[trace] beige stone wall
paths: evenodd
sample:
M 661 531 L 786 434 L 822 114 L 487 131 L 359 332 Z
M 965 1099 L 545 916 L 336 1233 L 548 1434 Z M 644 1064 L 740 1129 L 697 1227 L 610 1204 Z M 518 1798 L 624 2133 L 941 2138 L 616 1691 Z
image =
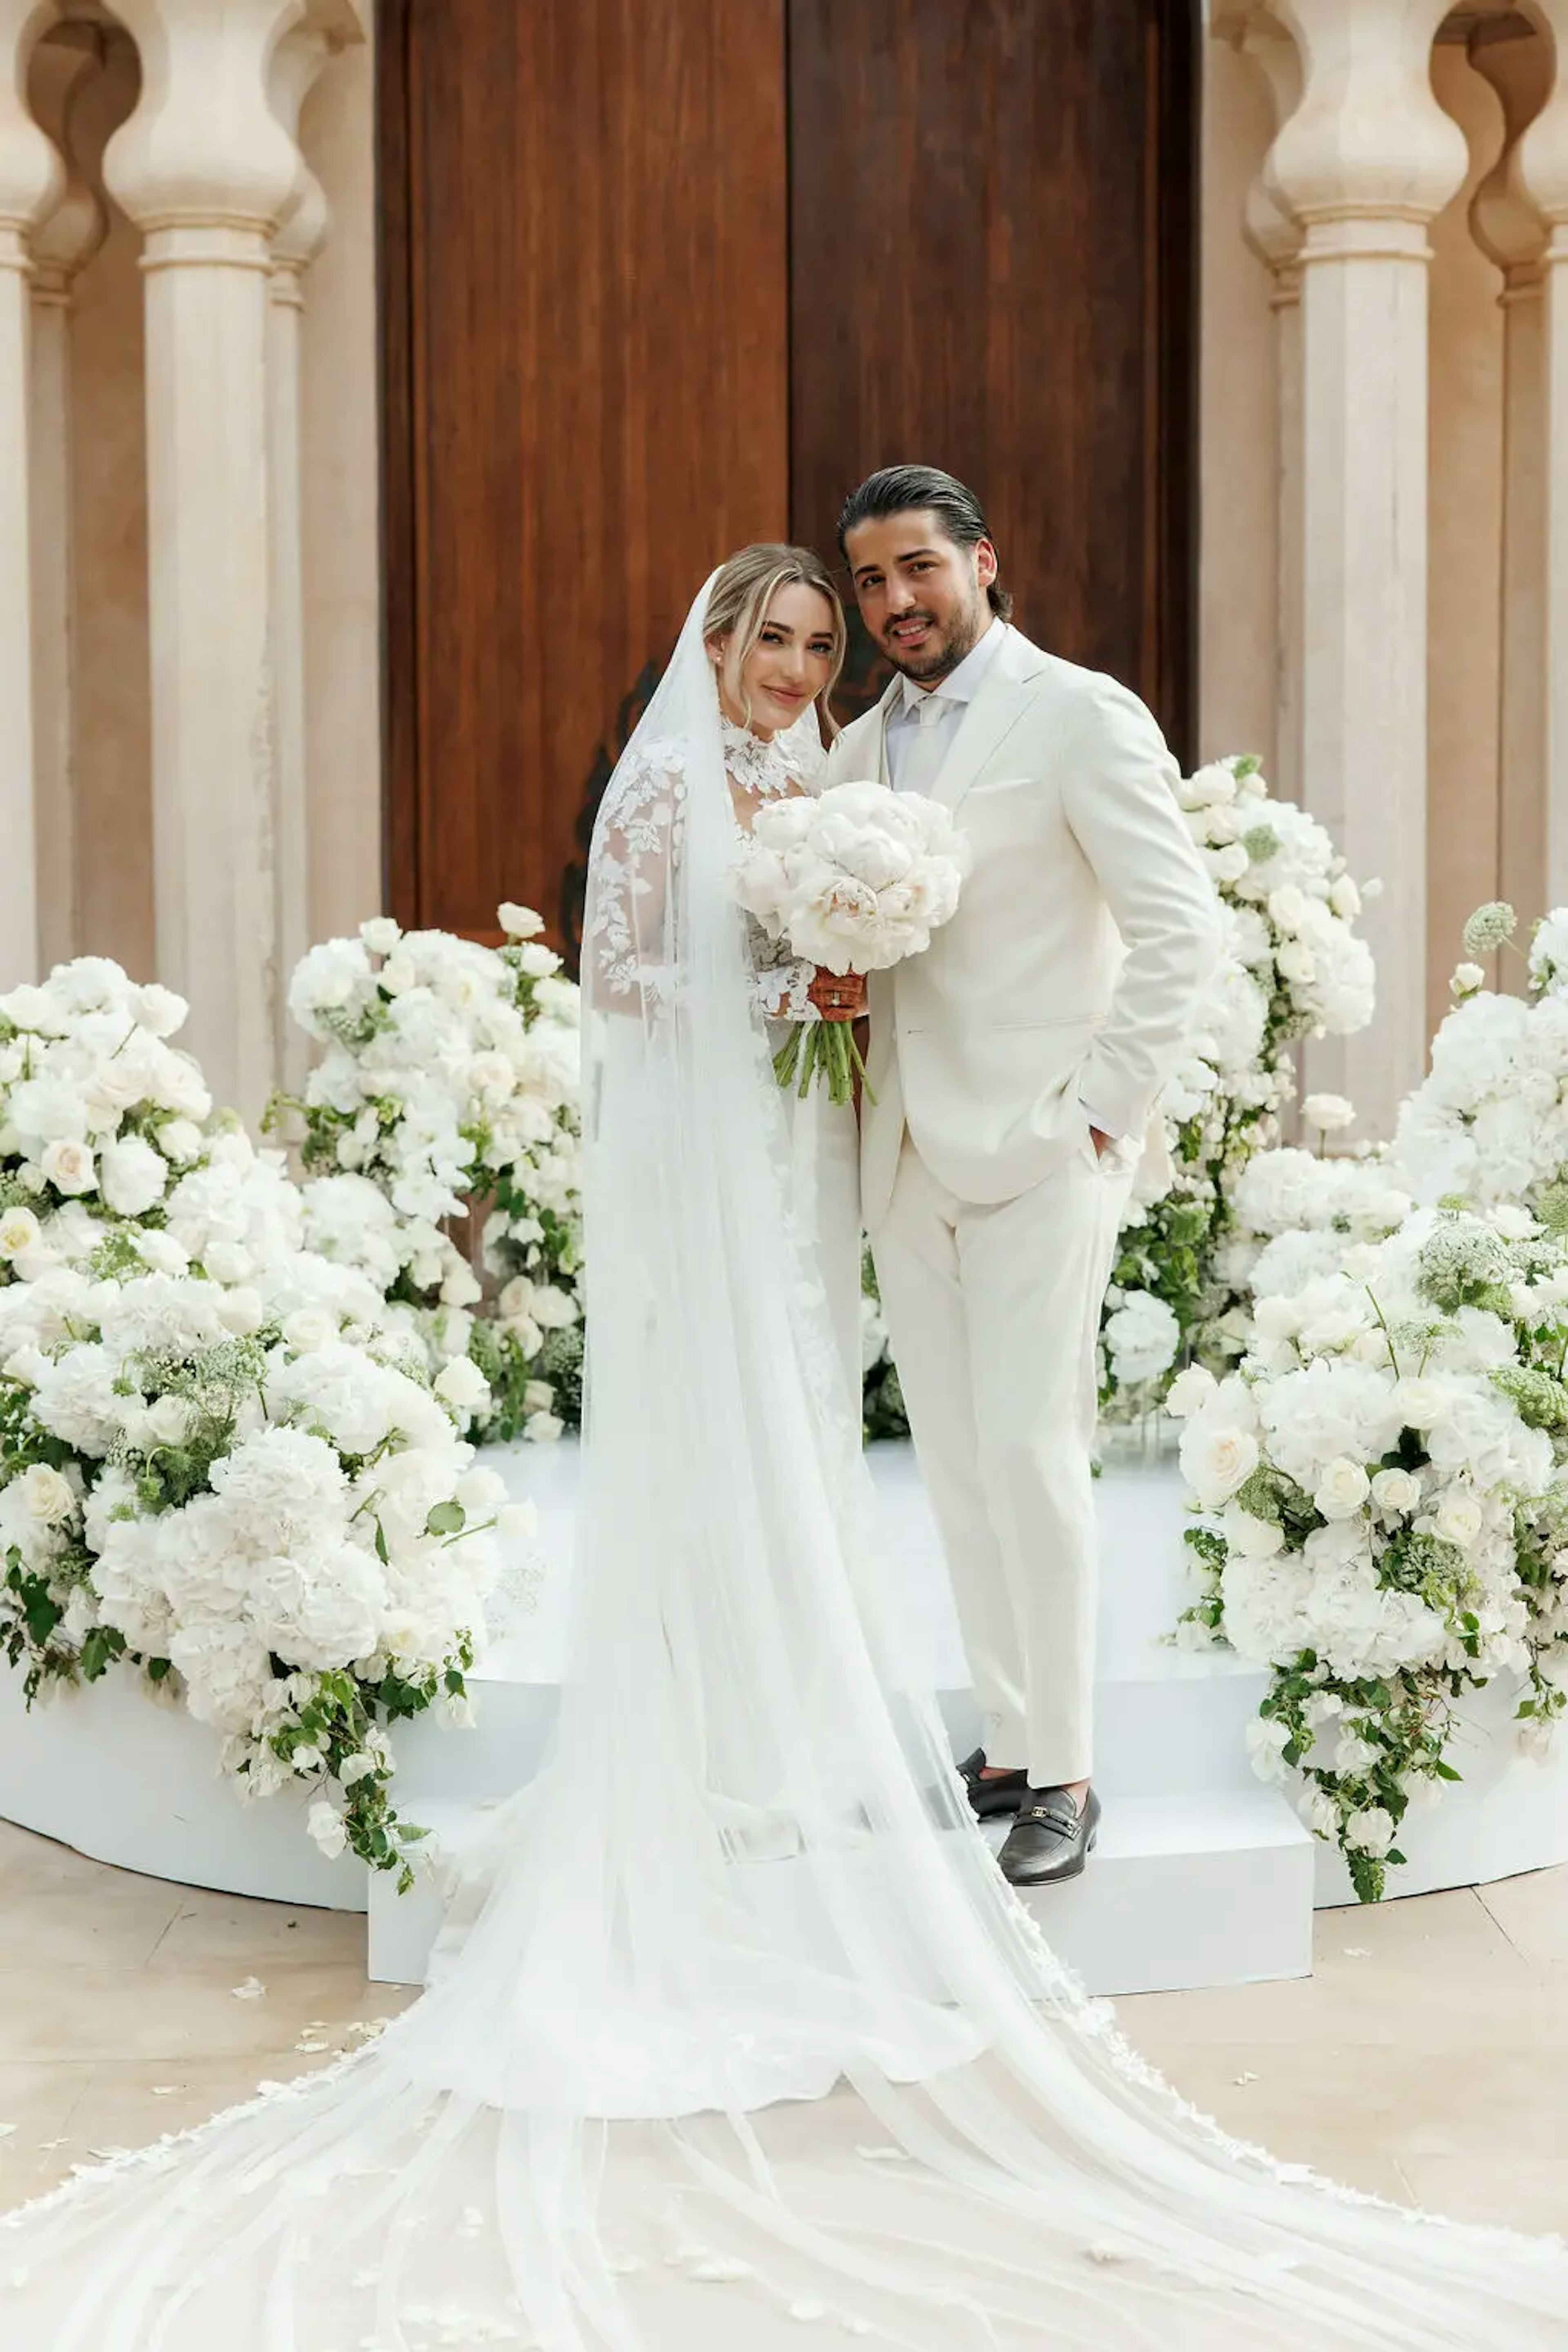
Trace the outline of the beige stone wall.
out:
M 1499 792 L 1498 721 L 1500 667 L 1503 346 L 1500 274 L 1473 240 L 1468 215 L 1474 188 L 1496 161 L 1503 136 L 1500 101 L 1457 44 L 1434 52 L 1433 82 L 1438 100 L 1465 131 L 1472 162 L 1464 190 L 1432 223 L 1429 571 L 1427 939 L 1429 1026 L 1436 1028 L 1448 1004 L 1447 977 L 1462 954 L 1461 930 L 1467 914 L 1499 890 Z
M 310 820 L 310 912 L 313 935 L 321 939 L 353 929 L 383 907 L 379 478 L 374 193 L 374 64 L 368 43 L 333 59 L 306 100 L 300 122 L 300 150 L 323 187 L 331 216 L 328 240 L 307 277 L 302 345 L 302 401 L 307 746 Z
M 153 971 L 151 730 L 147 581 L 145 408 L 140 236 L 106 195 L 109 222 L 107 239 L 76 280 L 72 360 L 74 495 L 76 769 L 79 813 L 77 830 L 77 951 L 110 956 L 139 975 Z M 140 84 L 133 44 L 121 36 L 110 42 L 102 71 L 84 84 L 75 120 L 83 170 L 102 194 L 100 160 L 109 137 L 133 109 Z
M 1279 391 L 1269 272 L 1241 235 L 1247 191 L 1264 162 L 1273 132 L 1270 103 L 1262 79 L 1249 63 L 1224 43 L 1206 44 L 1202 180 L 1199 659 L 1199 750 L 1204 760 L 1240 751 L 1256 751 L 1270 770 L 1275 751 L 1275 673 L 1278 656 L 1278 542 Z

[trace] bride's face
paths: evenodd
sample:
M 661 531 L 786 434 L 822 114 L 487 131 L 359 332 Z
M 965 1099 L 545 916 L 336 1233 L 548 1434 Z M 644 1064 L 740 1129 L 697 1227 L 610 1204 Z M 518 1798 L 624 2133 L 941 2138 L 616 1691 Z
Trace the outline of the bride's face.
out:
M 749 725 L 759 736 L 769 737 L 796 721 L 828 685 L 834 655 L 833 613 L 821 591 L 793 582 L 775 590 L 756 644 L 738 664 L 728 644 L 721 648 L 718 667 L 721 702 L 728 718 Z

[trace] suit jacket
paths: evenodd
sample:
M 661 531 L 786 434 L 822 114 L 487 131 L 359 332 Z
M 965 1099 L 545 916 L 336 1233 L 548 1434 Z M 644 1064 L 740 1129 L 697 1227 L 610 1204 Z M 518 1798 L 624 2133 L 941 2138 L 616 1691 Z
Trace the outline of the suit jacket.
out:
M 1152 1144 L 1155 1166 L 1141 1171 L 1141 1191 L 1169 1166 L 1155 1098 L 1183 1054 L 1189 1025 L 1220 952 L 1217 897 L 1173 795 L 1177 769 L 1149 711 L 1116 681 L 1050 656 L 1011 627 L 960 724 L 933 791 L 969 837 L 973 864 L 956 914 L 924 953 L 872 980 L 869 1078 L 878 1101 L 863 1112 L 861 1192 L 868 1222 L 880 1216 L 890 1195 L 905 1125 L 932 1175 L 961 1201 L 995 1204 L 1036 1185 L 1088 1142 L 1087 1101 L 1119 1134 Z M 884 725 L 900 688 L 896 678 L 878 707 L 849 726 L 833 749 L 824 784 L 867 777 L 889 782 Z

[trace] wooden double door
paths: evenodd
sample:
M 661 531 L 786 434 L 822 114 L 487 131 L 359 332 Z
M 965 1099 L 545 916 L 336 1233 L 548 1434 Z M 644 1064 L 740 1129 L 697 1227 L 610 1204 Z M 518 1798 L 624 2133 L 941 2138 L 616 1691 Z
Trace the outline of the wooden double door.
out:
M 842 495 L 874 466 L 913 457 L 943 465 L 977 488 L 991 518 L 1021 625 L 1042 644 L 1133 684 L 1185 751 L 1192 723 L 1196 0 L 382 0 L 378 100 L 384 383 L 389 902 L 401 920 L 491 936 L 499 898 L 532 902 L 570 948 L 580 912 L 583 858 L 597 793 L 703 576 L 748 540 L 789 536 L 830 553 Z M 867 641 L 856 638 L 841 716 L 880 686 Z

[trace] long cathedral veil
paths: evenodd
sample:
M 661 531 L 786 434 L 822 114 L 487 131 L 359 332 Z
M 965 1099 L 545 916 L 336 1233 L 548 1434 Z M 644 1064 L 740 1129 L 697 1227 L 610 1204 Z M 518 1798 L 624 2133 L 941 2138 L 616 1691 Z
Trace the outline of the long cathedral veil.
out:
M 703 631 L 706 588 L 607 791 L 593 845 L 584 946 L 589 1363 L 574 1633 L 554 1759 L 496 1818 L 453 1906 L 430 1990 L 368 2052 L 134 2158 L 92 2170 L 0 2227 L 0 2342 L 40 2352 L 410 2352 L 502 2344 L 572 2352 L 776 2352 L 808 2325 L 914 2352 L 1050 2346 L 1078 2352 L 1309 2352 L 1542 2347 L 1562 2342 L 1568 2258 L 1557 2245 L 1429 2222 L 1334 2190 L 1227 2140 L 1153 2078 L 1050 1955 L 970 1821 L 932 1698 L 910 1675 L 826 1294 L 786 1188 L 787 1137 L 728 883 L 737 843 Z

